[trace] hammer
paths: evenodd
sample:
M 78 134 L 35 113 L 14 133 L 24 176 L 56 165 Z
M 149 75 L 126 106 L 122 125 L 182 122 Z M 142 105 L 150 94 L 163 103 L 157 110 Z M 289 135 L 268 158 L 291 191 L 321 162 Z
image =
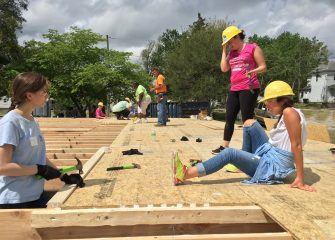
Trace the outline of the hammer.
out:
M 82 167 L 83 169 L 83 165 L 81 161 L 76 157 L 74 158 L 77 160 L 77 164 L 75 166 L 71 166 L 66 168 L 59 169 L 59 170 L 62 174 L 62 175 L 68 172 L 75 171 L 75 170 L 79 170 L 79 174 L 83 174 Z M 42 176 L 38 175 L 36 175 L 37 180 L 38 179 L 42 179 Z
M 135 163 L 131 163 L 133 164 L 128 164 L 120 166 L 110 167 L 105 170 L 109 171 L 116 170 L 128 169 L 139 168 L 140 170 L 140 165 Z
M 80 158 L 75 157 L 76 161 L 77 159 L 77 164 L 75 166 L 71 166 L 66 168 L 59 169 L 59 170 L 62 174 L 73 171 L 78 170 L 79 172 L 79 174 L 83 174 L 83 169 L 82 171 L 83 166 L 82 162 L 78 159 Z
M 249 86 L 250 91 L 253 95 L 254 93 L 253 87 L 252 84 L 253 86 L 252 81 L 251 74 L 248 74 Z M 250 65 L 248 64 L 245 65 L 247 73 L 250 71 Z

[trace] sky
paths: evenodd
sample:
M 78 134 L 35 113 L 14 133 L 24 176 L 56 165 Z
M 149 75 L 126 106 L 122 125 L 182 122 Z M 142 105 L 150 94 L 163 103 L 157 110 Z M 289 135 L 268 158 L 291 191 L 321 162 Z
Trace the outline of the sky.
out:
M 284 31 L 289 31 L 293 33 L 298 33 L 302 36 L 311 38 L 315 36 L 318 40 L 326 44 L 331 53 L 331 57 L 335 58 L 335 0 L 206 0 L 31 0 L 27 11 L 23 11 L 23 16 L 26 20 L 19 38 L 20 43 L 31 39 L 42 40 L 42 34 L 47 33 L 48 29 L 55 29 L 62 33 L 68 31 L 72 25 L 84 28 L 88 28 L 97 33 L 110 36 L 109 43 L 111 48 L 118 51 L 133 52 L 132 60 L 138 63 L 140 54 L 145 47 L 149 40 L 156 40 L 167 29 L 175 29 L 179 31 L 183 31 L 196 20 L 199 11 L 202 17 L 208 20 L 217 20 L 222 19 L 233 23 L 245 31 L 247 37 L 256 34 L 262 36 L 267 35 L 271 37 L 276 37 Z

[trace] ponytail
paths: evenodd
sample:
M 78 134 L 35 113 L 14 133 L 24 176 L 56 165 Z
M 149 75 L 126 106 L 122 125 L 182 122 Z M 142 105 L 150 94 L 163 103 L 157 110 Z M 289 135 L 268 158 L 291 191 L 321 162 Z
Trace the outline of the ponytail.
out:
M 11 104 L 9 108 L 8 107 L 8 112 L 15 109 L 16 107 L 16 102 L 13 96 L 11 99 Z

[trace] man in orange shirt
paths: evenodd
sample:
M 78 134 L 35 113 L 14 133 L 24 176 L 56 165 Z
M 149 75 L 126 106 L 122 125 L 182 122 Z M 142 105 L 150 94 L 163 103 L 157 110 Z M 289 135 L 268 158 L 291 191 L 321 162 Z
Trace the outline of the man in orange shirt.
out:
M 157 96 L 157 102 L 158 102 L 157 106 L 158 118 L 158 124 L 155 126 L 166 126 L 167 116 L 166 117 L 167 107 L 167 89 L 165 81 L 165 78 L 161 73 L 159 69 L 155 67 L 156 68 L 152 68 L 152 73 L 156 78 L 156 80 L 155 87 L 150 90 L 155 92 Z

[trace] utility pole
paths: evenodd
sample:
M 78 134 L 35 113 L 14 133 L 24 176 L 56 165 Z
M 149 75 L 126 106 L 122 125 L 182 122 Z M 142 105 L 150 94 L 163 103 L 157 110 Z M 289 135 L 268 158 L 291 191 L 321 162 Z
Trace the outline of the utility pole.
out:
M 106 106 L 107 114 L 108 118 L 110 115 L 110 94 L 108 91 L 107 96 L 107 102 Z M 106 35 L 107 49 L 109 52 L 109 37 L 110 36 Z M 111 89 L 106 88 L 109 90 Z
M 106 35 L 107 47 L 108 52 L 109 50 L 109 37 L 110 36 Z

